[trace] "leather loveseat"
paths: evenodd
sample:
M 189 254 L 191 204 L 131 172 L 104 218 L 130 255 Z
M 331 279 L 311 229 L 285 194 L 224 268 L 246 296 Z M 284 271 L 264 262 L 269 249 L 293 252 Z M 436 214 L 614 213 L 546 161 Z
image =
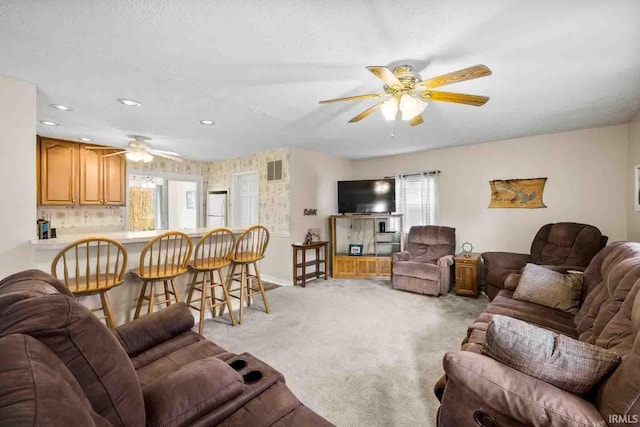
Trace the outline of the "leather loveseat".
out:
M 513 299 L 513 292 L 503 289 L 470 327 L 460 351 L 447 353 L 444 358 L 445 377 L 436 385 L 436 394 L 441 400 L 438 419 L 439 427 L 504 426 L 558 426 L 640 426 L 640 243 L 616 242 L 606 247 L 595 256 L 584 273 L 583 300 L 579 312 L 575 315 L 531 303 Z M 511 368 L 481 353 L 491 317 L 498 314 L 513 317 L 562 334 L 611 350 L 622 356 L 622 363 L 590 393 L 583 396 L 575 395 Z
M 491 301 L 504 286 L 510 274 L 519 272 L 527 263 L 533 263 L 562 272 L 570 270 L 584 271 L 593 257 L 606 245 L 608 237 L 602 235 L 597 227 L 590 225 L 568 222 L 562 222 L 545 225 L 539 229 L 531 245 L 530 254 L 524 254 L 504 252 L 486 252 L 482 254 L 484 265 L 487 295 Z
M 0 424 L 13 426 L 42 425 L 53 426 L 114 426 L 123 427 L 168 426 L 327 426 L 331 424 L 299 402 L 286 386 L 282 374 L 249 354 L 235 355 L 191 330 L 195 322 L 186 304 L 179 303 L 124 325 L 112 332 L 81 304 L 75 301 L 62 282 L 44 272 L 33 270 L 13 275 L 0 282 Z

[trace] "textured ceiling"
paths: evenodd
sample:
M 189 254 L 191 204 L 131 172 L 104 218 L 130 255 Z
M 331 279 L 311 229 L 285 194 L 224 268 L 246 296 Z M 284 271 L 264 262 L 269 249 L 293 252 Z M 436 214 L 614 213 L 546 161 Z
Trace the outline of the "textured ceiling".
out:
M 0 5 L 0 74 L 35 83 L 38 87 L 38 119 L 59 121 L 60 127 L 38 126 L 41 135 L 69 138 L 89 137 L 100 143 L 124 145 L 130 134 L 149 135 L 155 148 L 176 151 L 186 158 L 214 160 L 289 145 L 351 158 L 369 157 L 627 122 L 640 108 L 640 1 L 553 0 L 541 1 L 488 0 L 484 1 L 320 1 L 94 0 L 1 0 Z M 367 65 L 411 64 L 426 78 L 480 63 L 490 66 L 494 75 L 442 89 L 491 96 L 484 108 L 431 102 L 424 114 L 424 125 L 412 129 L 404 122 L 385 122 L 379 112 L 354 125 L 346 121 L 376 102 L 372 100 L 319 106 L 318 100 L 381 90 L 381 83 L 363 67 Z M 143 102 L 140 108 L 125 107 L 114 101 L 122 96 Z M 61 112 L 48 107 L 52 103 L 71 105 L 74 112 Z M 215 126 L 199 125 L 201 119 L 215 119 Z

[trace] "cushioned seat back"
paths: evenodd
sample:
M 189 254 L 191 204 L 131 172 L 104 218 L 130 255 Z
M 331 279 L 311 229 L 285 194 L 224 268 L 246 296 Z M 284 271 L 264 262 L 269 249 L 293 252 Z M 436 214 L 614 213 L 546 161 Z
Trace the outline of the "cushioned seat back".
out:
M 566 223 L 545 224 L 537 233 L 532 243 L 531 250 L 531 258 L 533 263 L 543 265 L 565 265 L 586 267 L 592 259 L 603 247 L 603 239 L 600 230 L 596 227 L 584 224 Z
M 9 276 L 0 281 L 0 309 L 13 303 L 20 300 L 37 296 L 57 294 L 62 294 L 72 299 L 73 296 L 66 287 L 64 283 L 53 276 L 40 270 L 27 270 Z
M 12 334 L 0 339 L 0 402 L 0 424 L 10 426 L 43 426 L 56 427 L 79 426 L 111 426 L 108 422 L 93 410 L 82 389 L 73 376 L 61 361 L 43 344 L 28 335 Z
M 407 247 L 407 251 L 411 253 L 414 258 L 419 258 L 423 261 L 431 262 L 435 262 L 443 256 L 455 254 L 455 228 L 440 226 L 412 226 L 409 231 Z
M 622 357 L 622 362 L 618 367 L 600 386 L 596 398 L 596 405 L 605 420 L 610 420 L 610 425 L 638 425 L 640 412 L 640 292 L 636 292 L 640 286 L 640 282 L 637 282 L 633 290 L 634 294 L 633 298 L 627 297 L 621 309 L 609 325 L 610 330 L 606 332 L 610 339 L 622 342 L 633 343 L 632 350 Z M 614 415 L 618 421 L 612 422 Z M 601 338 L 606 335 L 603 331 Z M 618 349 L 624 346 L 619 345 Z
M 48 295 L 22 299 L 0 310 L 0 337 L 12 334 L 26 334 L 32 336 L 45 345 L 61 360 L 80 385 L 94 410 L 116 426 L 143 426 L 145 422 L 145 414 L 142 393 L 135 371 L 128 356 L 115 337 L 87 308 L 64 295 Z
M 594 259 L 592 263 L 585 272 L 585 281 L 584 285 L 586 296 L 583 301 L 581 308 L 575 318 L 576 328 L 580 340 L 591 343 L 595 343 L 607 324 L 618 312 L 640 275 L 640 244 L 631 242 L 613 244 L 602 250 Z

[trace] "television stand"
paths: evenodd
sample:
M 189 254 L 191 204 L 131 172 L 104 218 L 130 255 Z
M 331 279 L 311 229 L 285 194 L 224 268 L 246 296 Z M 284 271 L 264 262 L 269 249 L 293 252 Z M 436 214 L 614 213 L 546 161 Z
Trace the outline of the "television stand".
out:
M 332 277 L 340 278 L 390 277 L 392 266 L 392 254 L 404 250 L 403 214 L 384 214 L 370 213 L 368 214 L 348 214 L 334 215 L 330 217 L 332 268 Z M 349 245 L 362 245 L 361 255 L 350 255 Z M 385 232 L 380 232 L 379 222 L 385 222 Z

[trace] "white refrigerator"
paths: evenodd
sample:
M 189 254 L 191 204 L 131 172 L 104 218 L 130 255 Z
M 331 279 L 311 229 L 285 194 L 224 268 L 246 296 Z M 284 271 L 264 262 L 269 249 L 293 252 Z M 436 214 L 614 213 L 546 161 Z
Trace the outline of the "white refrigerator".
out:
M 207 195 L 206 205 L 207 211 L 207 228 L 227 227 L 227 191 L 209 191 Z

